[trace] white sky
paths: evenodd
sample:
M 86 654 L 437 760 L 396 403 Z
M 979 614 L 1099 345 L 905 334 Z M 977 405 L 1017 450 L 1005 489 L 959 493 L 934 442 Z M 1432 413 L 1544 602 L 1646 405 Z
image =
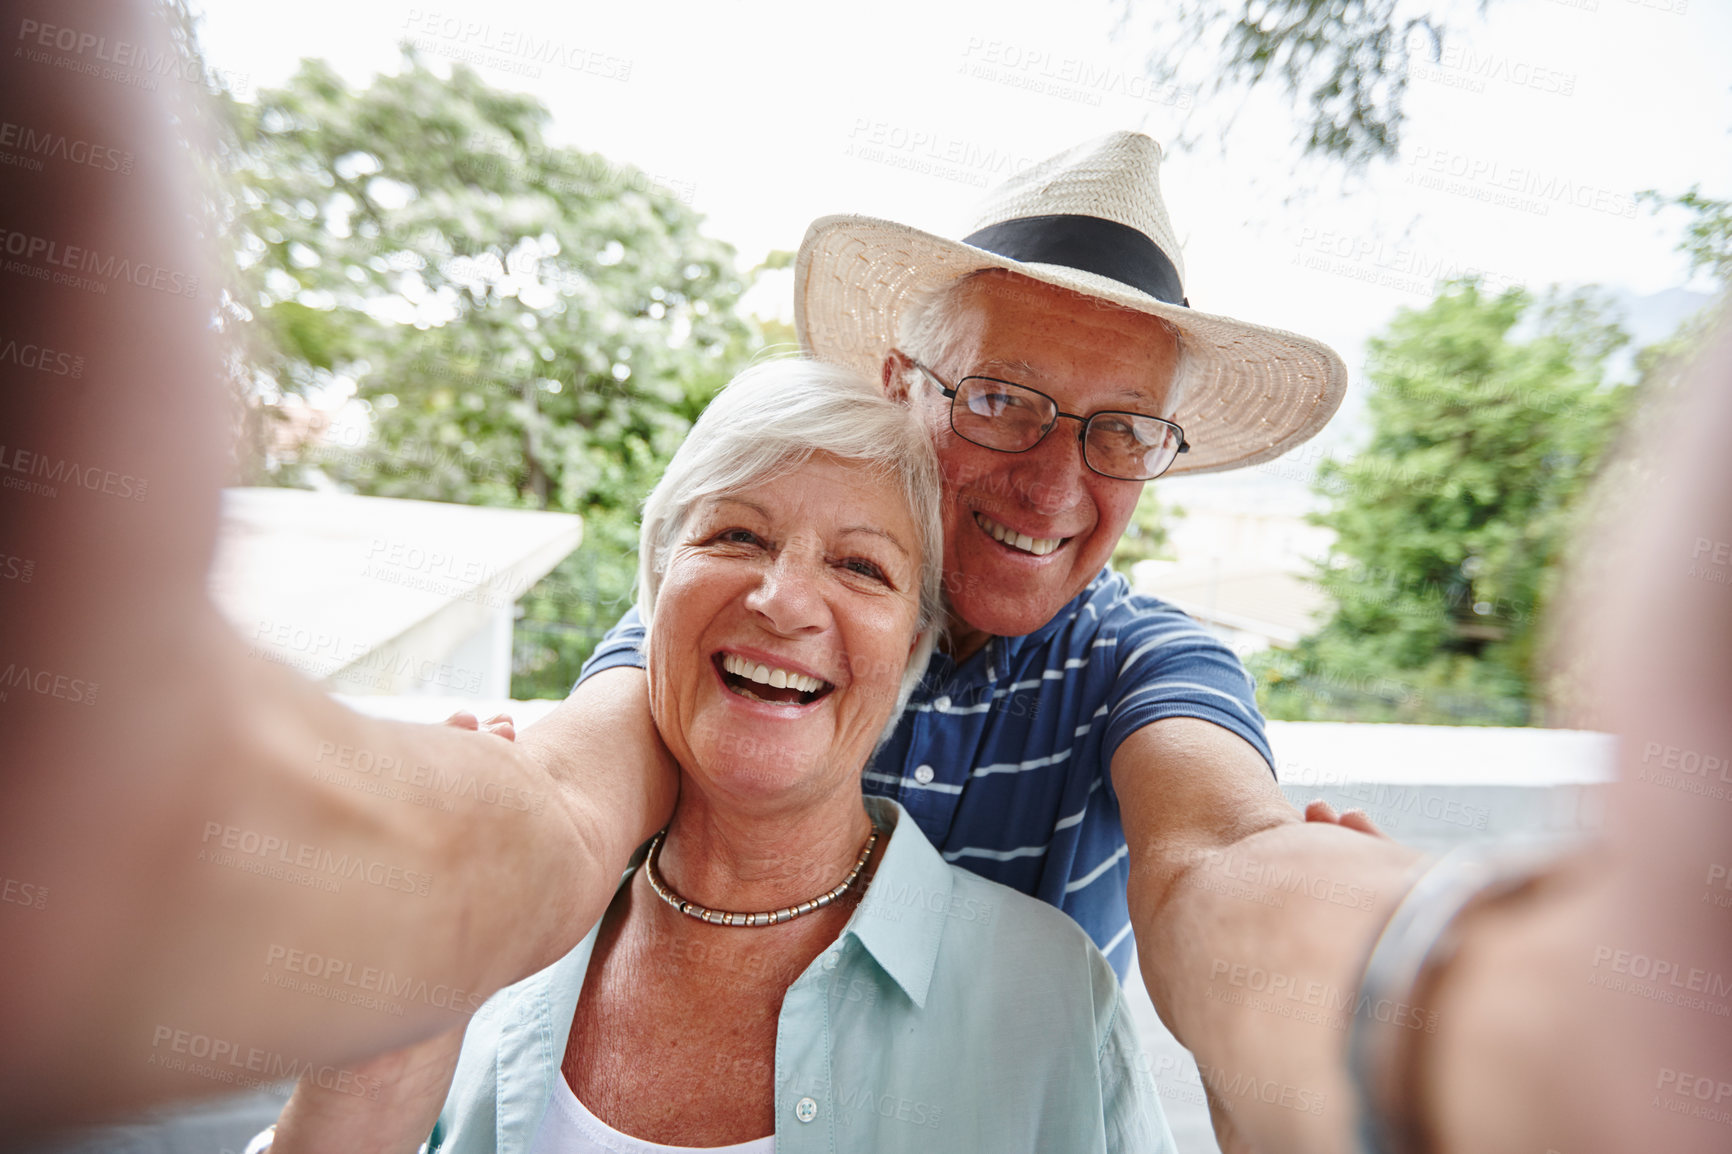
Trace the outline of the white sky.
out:
M 588 4 L 503 0 L 412 5 L 335 0 L 198 0 L 208 61 L 255 89 L 282 83 L 302 56 L 323 56 L 355 84 L 396 66 L 399 40 L 418 36 L 434 61 L 469 51 L 489 84 L 534 93 L 553 111 L 553 139 L 636 165 L 688 197 L 749 268 L 771 249 L 794 249 L 813 217 L 858 211 L 960 236 L 982 184 L 1108 129 L 1134 127 L 1170 141 L 1181 115 L 1145 77 L 1144 63 L 1173 0 L 1141 0 L 1127 24 L 1110 0 L 882 1 L 871 5 L 721 0 Z M 1290 120 L 1273 92 L 1200 149 L 1170 151 L 1161 180 L 1184 250 L 1187 292 L 1194 307 L 1315 335 L 1342 351 L 1358 383 L 1364 340 L 1403 306 L 1424 306 L 1436 274 L 1481 269 L 1494 286 L 1602 283 L 1638 297 L 1685 284 L 1686 264 L 1673 250 L 1680 221 L 1628 205 L 1640 188 L 1732 195 L 1731 5 L 1722 0 L 1493 0 L 1483 22 L 1468 7 L 1455 56 L 1412 77 L 1402 160 L 1351 183 L 1294 162 Z M 541 62 L 538 77 L 510 69 L 525 34 L 581 51 L 588 69 Z M 791 278 L 769 279 L 752 303 L 760 313 L 791 315 Z

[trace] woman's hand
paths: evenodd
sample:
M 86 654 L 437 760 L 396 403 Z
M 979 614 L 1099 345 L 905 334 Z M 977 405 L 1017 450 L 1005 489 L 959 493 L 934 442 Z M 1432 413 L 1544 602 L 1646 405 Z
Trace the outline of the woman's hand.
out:
M 348 1068 L 355 1076 L 346 1087 L 324 1087 L 305 1077 L 298 1083 L 279 1120 L 271 1154 L 323 1154 L 337 1150 L 359 1154 L 415 1154 L 431 1132 L 448 1093 L 465 1031 L 460 1027 L 428 1040 L 379 1055 Z

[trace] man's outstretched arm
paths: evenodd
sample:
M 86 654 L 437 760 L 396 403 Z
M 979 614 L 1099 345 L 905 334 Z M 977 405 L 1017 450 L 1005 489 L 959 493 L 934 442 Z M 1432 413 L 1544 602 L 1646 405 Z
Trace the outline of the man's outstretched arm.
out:
M 1129 849 L 1129 904 L 1143 978 L 1163 1021 L 1196 1058 L 1223 1148 L 1334 1152 L 1348 1149 L 1354 1110 L 1344 1067 L 1346 1028 L 1368 945 L 1402 894 L 1420 854 L 1397 843 L 1325 820 L 1305 822 L 1277 788 L 1263 759 L 1247 742 L 1224 728 L 1194 718 L 1171 718 L 1147 725 L 1123 741 L 1111 764 Z M 1297 892 L 1277 881 L 1303 875 L 1307 885 Z

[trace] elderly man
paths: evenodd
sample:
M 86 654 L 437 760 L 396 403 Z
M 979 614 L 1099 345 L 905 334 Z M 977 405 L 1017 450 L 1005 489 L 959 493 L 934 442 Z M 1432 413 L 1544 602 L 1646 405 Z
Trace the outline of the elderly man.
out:
M 1336 410 L 1346 381 L 1340 358 L 1317 341 L 1189 310 L 1182 291 L 1182 265 L 1158 188 L 1159 147 L 1146 136 L 1121 132 L 1074 148 L 1020 174 L 990 195 L 978 227 L 959 243 L 888 222 L 849 216 L 820 219 L 808 232 L 797 263 L 796 316 L 808 351 L 867 370 L 928 419 L 944 471 L 948 633 L 895 732 L 875 756 L 865 787 L 899 800 L 949 860 L 1062 907 L 1085 928 L 1123 976 L 1138 945 L 1145 979 L 1165 1020 L 1227 1084 L 1262 1047 L 1223 1046 L 1231 1029 L 1292 1029 L 1221 1012 L 1215 970 L 1258 961 L 1265 969 L 1286 958 L 1285 978 L 1352 990 L 1374 916 L 1386 915 L 1413 855 L 1384 840 L 1344 833 L 1320 805 L 1308 829 L 1277 788 L 1251 681 L 1231 651 L 1170 605 L 1139 595 L 1105 566 L 1147 482 L 1168 471 L 1211 472 L 1267 461 L 1312 436 Z M 584 699 L 596 674 L 638 664 L 641 630 L 630 613 L 591 657 L 575 700 Z M 1337 903 L 1233 881 L 1274 876 L 1325 880 L 1320 893 L 1350 895 Z M 1282 1083 L 1324 1101 L 1341 1090 L 1315 1069 Z
M 1126 893 L 1133 871 L 1126 836 L 1191 829 L 1232 790 L 1235 821 L 1292 816 L 1272 781 L 1272 759 L 1248 677 L 1233 654 L 1183 614 L 1130 588 L 1105 566 L 1147 481 L 1169 471 L 1213 471 L 1265 461 L 1309 438 L 1334 414 L 1346 381 L 1340 359 L 1318 342 L 1188 310 L 1183 300 L 1179 255 L 1156 182 L 1160 147 L 1145 135 L 1119 133 L 1075 148 L 1021 173 L 991 195 L 978 228 L 960 243 L 867 217 L 829 217 L 813 224 L 799 254 L 795 301 L 802 340 L 814 355 L 860 367 L 929 420 L 945 472 L 947 636 L 902 724 L 876 758 L 867 788 L 900 800 L 950 860 L 1062 907 L 1088 929 L 1122 975 L 1133 953 Z M 584 674 L 640 661 L 635 612 L 599 648 Z M 1152 782 L 1175 771 L 1202 778 L 1195 793 Z

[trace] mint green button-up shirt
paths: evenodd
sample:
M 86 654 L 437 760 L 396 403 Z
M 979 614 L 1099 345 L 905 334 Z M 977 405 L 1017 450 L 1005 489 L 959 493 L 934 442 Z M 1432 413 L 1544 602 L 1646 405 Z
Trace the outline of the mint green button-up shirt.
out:
M 780 1013 L 776 1046 L 775 1143 L 778 1154 L 848 1154 L 856 1151 L 1107 1152 L 1176 1151 L 1117 978 L 1097 948 L 1072 920 L 1049 905 L 946 863 L 900 806 L 882 798 L 865 799 L 880 827 L 896 824 L 873 881 L 840 936 L 788 987 Z M 596 934 L 592 932 L 562 960 L 493 996 L 474 1016 L 431 1149 L 449 1154 L 527 1154 L 555 1089 Z

